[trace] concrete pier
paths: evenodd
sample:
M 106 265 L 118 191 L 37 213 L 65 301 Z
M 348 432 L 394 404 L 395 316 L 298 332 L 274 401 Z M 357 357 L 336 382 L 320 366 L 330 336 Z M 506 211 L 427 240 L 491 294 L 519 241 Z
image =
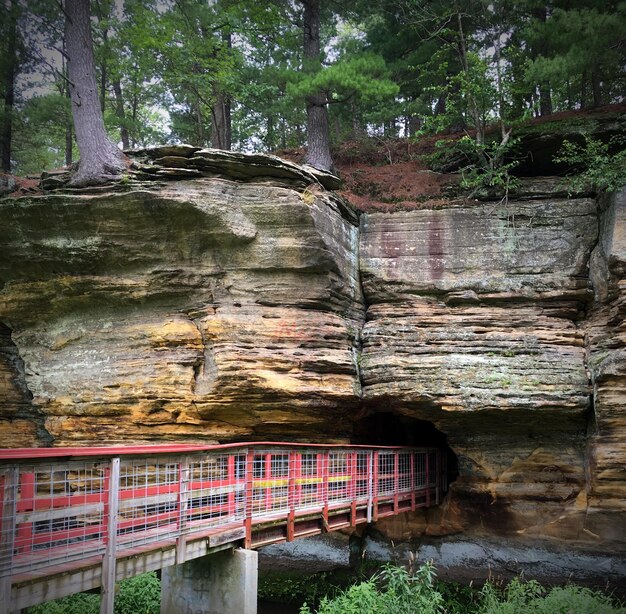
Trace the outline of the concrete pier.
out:
M 161 597 L 161 614 L 257 614 L 258 553 L 252 550 L 238 549 L 231 549 L 188 561 L 183 564 L 162 568 Z

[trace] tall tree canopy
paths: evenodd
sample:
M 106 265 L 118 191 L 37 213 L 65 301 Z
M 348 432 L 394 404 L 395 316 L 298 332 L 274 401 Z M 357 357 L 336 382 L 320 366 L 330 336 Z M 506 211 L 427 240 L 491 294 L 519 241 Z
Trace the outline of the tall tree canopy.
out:
M 263 2 L 228 0 L 92 0 L 91 15 L 81 20 L 94 45 L 94 78 L 95 106 L 74 88 L 83 79 L 72 73 L 70 30 L 64 34 L 56 0 L 8 0 L 1 6 L 0 33 L 0 149 L 4 171 L 32 172 L 73 160 L 75 139 L 81 142 L 78 117 L 75 132 L 69 119 L 71 110 L 92 119 L 98 111 L 102 115 L 104 129 L 89 127 L 89 141 L 102 143 L 106 135 L 124 149 L 167 141 L 242 150 L 264 150 L 308 146 L 307 161 L 321 168 L 332 169 L 331 149 L 335 142 L 368 136 L 410 137 L 423 131 L 473 129 L 480 143 L 488 123 L 500 123 L 503 135 L 520 119 L 623 101 L 626 82 L 626 3 L 615 0 L 523 0 L 513 3 L 502 0 L 355 0 L 349 4 L 331 0 L 270 0 Z M 104 166 L 115 174 L 120 164 L 109 159 Z M 118 157 L 107 144 L 96 150 Z M 68 0 L 68 9 L 87 0 Z M 79 50 L 79 64 L 89 57 Z

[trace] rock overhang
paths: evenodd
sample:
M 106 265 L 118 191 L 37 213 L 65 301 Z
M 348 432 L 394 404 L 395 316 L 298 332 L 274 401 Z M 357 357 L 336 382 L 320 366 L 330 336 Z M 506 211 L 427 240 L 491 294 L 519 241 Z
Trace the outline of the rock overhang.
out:
M 0 298 L 1 318 L 9 327 L 26 365 L 25 378 L 57 444 L 75 442 L 88 444 L 95 436 L 107 441 L 251 437 L 261 426 L 274 433 L 292 411 L 293 422 L 329 437 L 330 422 L 345 414 L 359 399 L 353 348 L 362 313 L 359 277 L 354 247 L 358 239 L 356 217 L 339 198 L 325 191 L 312 172 L 272 157 L 205 152 L 179 146 L 173 150 L 142 152 L 149 159 L 184 153 L 213 163 L 197 179 L 140 179 L 140 168 L 125 185 L 81 191 L 61 188 L 48 195 L 3 201 L 0 205 L 2 258 L 0 276 L 5 283 Z M 241 170 L 255 163 L 246 175 Z

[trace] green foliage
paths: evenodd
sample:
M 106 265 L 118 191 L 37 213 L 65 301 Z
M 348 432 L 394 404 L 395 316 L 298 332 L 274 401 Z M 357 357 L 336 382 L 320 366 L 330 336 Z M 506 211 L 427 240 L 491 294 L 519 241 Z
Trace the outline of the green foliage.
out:
M 115 595 L 115 614 L 159 614 L 160 610 L 160 582 L 154 572 L 144 574 L 127 579 L 120 584 L 119 592 Z
M 512 170 L 520 163 L 515 158 L 515 149 L 518 143 L 516 139 L 507 138 L 502 141 L 492 140 L 484 144 L 479 144 L 468 135 L 456 140 L 441 140 L 436 143 L 436 152 L 426 157 L 426 161 L 436 170 L 459 170 L 463 176 L 459 187 L 470 192 L 471 196 L 490 194 L 505 195 L 519 183 L 512 174 Z
M 251 3 L 245 15 L 247 45 L 256 51 L 248 55 L 241 68 L 240 79 L 235 94 L 235 103 L 233 107 L 233 140 L 237 147 L 249 150 L 259 149 L 272 150 L 289 147 L 298 147 L 303 144 L 306 119 L 305 106 L 288 92 L 290 85 L 299 78 L 299 74 L 302 40 L 301 33 L 291 26 L 288 7 L 280 3 Z
M 334 102 L 344 98 L 350 98 L 354 96 L 367 101 L 372 101 L 378 98 L 393 97 L 398 91 L 398 86 L 388 78 L 386 66 L 382 57 L 369 53 L 363 53 L 349 57 L 346 57 L 322 70 L 302 79 L 292 87 L 293 94 L 303 98 L 319 90 L 329 92 L 329 102 Z
M 477 611 L 480 593 L 470 585 L 469 586 L 454 582 L 450 582 L 436 581 L 435 586 L 436 590 L 441 593 L 445 606 L 445 614 L 466 614 Z
M 317 611 L 317 614 L 370 614 L 389 611 L 384 609 L 383 598 L 377 589 L 373 581 L 367 581 L 350 587 L 346 592 L 333 599 L 323 598 Z M 312 612 L 306 603 L 300 608 L 300 614 L 312 614 Z
M 474 129 L 482 135 L 490 119 L 494 120 L 496 116 L 495 111 L 497 92 L 489 75 L 487 62 L 475 52 L 468 52 L 467 57 L 467 69 L 459 72 L 448 77 L 445 89 L 447 103 L 445 112 L 427 119 L 423 130 L 434 132 L 440 132 L 460 124 Z M 434 92 L 441 88 L 434 87 Z
M 22 175 L 39 173 L 43 169 L 55 168 L 63 165 L 65 158 L 64 148 L 65 130 L 67 123 L 72 118 L 68 98 L 55 93 L 49 93 L 28 99 L 20 110 L 14 114 L 14 123 L 13 156 L 15 160 L 15 172 Z
M 570 190 L 579 191 L 591 186 L 597 190 L 610 192 L 620 190 L 626 183 L 626 137 L 622 135 L 611 137 L 607 143 L 586 135 L 584 144 L 578 144 L 569 140 L 564 141 L 562 148 L 555 158 L 555 162 L 562 163 L 575 170 L 575 174 L 570 177 Z
M 525 582 L 515 577 L 503 590 L 497 588 L 493 583 L 486 583 L 481 592 L 481 600 L 478 610 L 478 614 L 614 614 L 625 613 L 626 609 L 615 604 L 612 599 L 599 592 L 573 585 L 562 587 L 557 587 L 547 590 L 534 580 Z
M 317 610 L 313 610 L 306 603 L 302 607 L 299 614 L 393 614 L 626 614 L 626 609 L 613 599 L 599 592 L 573 585 L 547 589 L 534 580 L 526 582 L 516 578 L 502 589 L 492 582 L 487 582 L 480 591 L 467 587 L 434 582 L 436 569 L 428 562 L 413 572 L 403 567 L 385 566 L 380 573 L 365 581 L 354 585 L 332 598 L 323 598 Z
M 564 7 L 555 6 L 548 20 L 531 20 L 522 33 L 532 47 L 539 47 L 542 52 L 535 57 L 526 57 L 525 79 L 528 84 L 547 82 L 552 84 L 556 100 L 562 100 L 562 108 L 571 104 L 572 98 L 577 98 L 579 94 L 585 98 L 581 103 L 591 103 L 591 92 L 582 91 L 590 88 L 591 83 L 585 83 L 584 77 L 595 77 L 598 84 L 601 79 L 604 91 L 595 93 L 594 98 L 600 96 L 594 103 L 599 104 L 623 92 L 624 80 L 624 51 L 621 42 L 626 21 L 626 5 L 622 2 L 596 2 L 589 0 L 576 6 Z
M 322 90 L 328 99 L 331 137 L 335 142 L 375 135 L 392 138 L 442 130 L 471 132 L 480 147 L 488 125 L 497 121 L 509 127 L 522 119 L 620 101 L 626 88 L 626 47 L 622 42 L 626 21 L 626 3 L 620 0 L 557 0 L 547 5 L 537 0 L 515 2 L 474 0 L 356 0 L 349 3 L 322 2 L 322 70 L 307 71 L 302 58 L 302 1 L 243 2 L 235 0 L 100 0 L 92 3 L 95 48 L 106 126 L 114 141 L 127 140 L 131 147 L 179 140 L 203 146 L 211 142 L 212 119 L 219 102 L 231 102 L 233 147 L 249 151 L 299 147 L 306 142 L 305 96 Z M 13 168 L 20 173 L 33 173 L 64 162 L 68 105 L 63 54 L 63 16 L 54 0 L 11 1 L 0 6 L 0 95 L 5 95 L 10 84 L 9 66 L 15 59 L 17 74 L 13 111 L 4 118 L 13 118 Z M 471 152 L 479 176 L 466 172 L 466 185 L 504 186 L 508 171 L 498 160 L 500 152 L 488 144 L 484 150 Z M 10 27 L 18 19 L 17 45 L 9 45 Z
M 443 596 L 434 586 L 435 570 L 431 563 L 426 563 L 413 572 L 403 567 L 388 565 L 370 579 L 352 586 L 332 599 L 323 598 L 316 612 L 320 614 L 409 614 L 415 613 L 432 614 L 444 611 Z M 300 610 L 300 614 L 313 614 L 306 602 Z
M 79 593 L 60 599 L 32 607 L 27 610 L 28 614 L 99 614 L 100 610 L 100 599 L 99 595 L 86 593 Z
M 504 142 L 492 141 L 486 144 L 478 144 L 464 136 L 467 140 L 465 144 L 470 160 L 474 158 L 475 162 L 464 169 L 461 187 L 470 191 L 472 195 L 476 195 L 481 191 L 494 192 L 499 195 L 508 195 L 509 190 L 517 186 L 518 181 L 510 172 L 520 163 L 515 159 L 507 161 L 507 155 L 511 153 L 516 144 L 516 140 L 508 140 Z
M 300 608 L 300 614 L 415 614 L 626 614 L 626 608 L 613 599 L 599 592 L 573 585 L 548 589 L 533 580 L 527 582 L 516 578 L 503 588 L 492 582 L 487 582 L 480 591 L 464 586 L 436 581 L 435 569 L 430 562 L 416 569 L 387 565 L 368 579 L 345 589 L 340 588 L 347 578 L 326 572 L 309 576 L 285 576 L 269 574 L 259 580 L 259 598 L 280 602 L 308 601 Z M 115 614 L 158 614 L 160 610 L 160 583 L 155 573 L 151 572 L 121 581 L 115 597 Z M 98 614 L 100 610 L 100 598 L 98 594 L 82 593 L 27 609 L 28 614 Z
M 160 614 L 160 583 L 154 571 L 134 577 L 129 578 L 121 582 L 115 596 L 114 609 L 114 614 Z M 39 605 L 28 609 L 28 614 L 100 614 L 100 596 L 96 594 L 84 593 L 79 593 L 64 598 Z

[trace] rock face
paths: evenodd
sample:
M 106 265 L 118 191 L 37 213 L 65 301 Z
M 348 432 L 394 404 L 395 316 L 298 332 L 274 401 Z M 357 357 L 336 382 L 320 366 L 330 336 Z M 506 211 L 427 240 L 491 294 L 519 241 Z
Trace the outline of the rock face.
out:
M 97 443 L 260 440 L 351 441 L 378 443 L 425 443 L 444 435 L 455 455 L 459 473 L 442 507 L 379 522 L 378 527 L 395 540 L 460 533 L 557 544 L 625 553 L 626 429 L 626 207 L 624 195 L 602 203 L 586 196 L 568 199 L 554 180 L 527 180 L 515 201 L 460 204 L 388 214 L 357 215 L 323 186 L 336 187 L 335 178 L 276 159 L 177 146 L 135 152 L 134 178 L 116 189 L 75 192 L 63 188 L 63 175 L 47 176 L 48 186 L 62 186 L 49 195 L 0 201 L 0 446 L 85 445 Z
M 587 325 L 588 337 L 589 365 L 593 380 L 594 421 L 589 442 L 589 531 L 623 545 L 626 541 L 624 514 L 626 495 L 626 190 L 602 202 L 600 241 L 591 256 L 591 275 L 596 293 L 596 300 Z
M 592 297 L 588 277 L 588 260 L 599 235 L 595 201 L 586 198 L 571 200 L 545 197 L 501 205 L 475 203 L 469 207 L 362 216 L 361 250 L 363 285 L 368 306 L 361 364 L 364 400 L 373 411 L 390 405 L 396 412 L 435 423 L 458 456 L 460 477 L 452 486 L 461 510 L 453 521 L 463 527 L 480 522 L 488 530 L 580 538 L 583 526 L 569 517 L 586 511 L 585 476 L 585 437 L 591 387 L 585 353 L 585 333 L 580 324 Z
M 42 416 L 33 405 L 32 396 L 26 383 L 24 368 L 18 349 L 11 338 L 11 330 L 6 326 L 0 323 L 0 441 L 4 447 L 26 447 L 48 443 L 50 439 L 42 428 Z
M 313 439 L 349 435 L 349 421 L 340 419 L 354 412 L 359 398 L 355 345 L 363 314 L 357 266 L 357 218 L 310 174 L 285 164 L 282 172 L 272 158 L 266 172 L 257 167 L 255 173 L 266 179 L 252 183 L 206 175 L 193 180 L 134 182 L 125 191 L 53 195 L 4 201 L 0 209 L 0 277 L 4 283 L 0 298 L 0 313 L 25 366 L 20 380 L 33 397 L 26 402 L 45 417 L 44 426 L 56 445 L 183 440 L 206 441 L 282 437 Z M 1 445 L 16 445 L 11 433 L 23 428 L 4 410 L 11 421 Z M 22 434 L 19 444 L 42 445 L 44 441 Z M 211 155 L 193 158 L 220 165 Z M 284 181 L 299 181 L 297 188 L 287 187 Z M 221 174 L 230 173 L 230 159 Z

